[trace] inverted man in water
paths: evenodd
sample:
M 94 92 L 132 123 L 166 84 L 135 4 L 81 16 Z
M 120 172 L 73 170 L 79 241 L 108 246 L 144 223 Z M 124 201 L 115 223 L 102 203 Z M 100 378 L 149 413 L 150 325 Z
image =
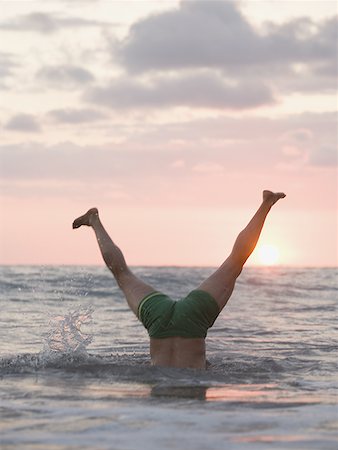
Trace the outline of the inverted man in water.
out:
M 100 221 L 97 208 L 93 208 L 73 222 L 73 228 L 77 228 L 83 225 L 91 226 L 95 232 L 102 256 L 107 266 L 111 271 L 124 294 L 129 306 L 148 331 L 150 338 L 150 352 L 152 365 L 188 368 L 206 368 L 205 338 L 209 329 L 227 303 L 233 291 L 237 277 L 239 276 L 246 261 L 255 248 L 266 218 L 272 206 L 280 199 L 285 197 L 285 193 L 274 193 L 265 189 L 263 193 L 263 201 L 256 213 L 243 231 L 238 235 L 231 253 L 222 265 L 195 290 L 191 292 L 184 298 L 176 302 L 166 295 L 158 291 L 135 276 L 127 265 L 121 251 L 113 242 Z

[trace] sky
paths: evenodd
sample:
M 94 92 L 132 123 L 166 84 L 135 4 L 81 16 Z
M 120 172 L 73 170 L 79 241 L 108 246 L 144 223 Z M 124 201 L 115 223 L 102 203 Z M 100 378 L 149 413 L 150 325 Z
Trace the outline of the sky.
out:
M 103 264 L 92 231 L 88 228 L 71 230 L 72 221 L 91 207 L 98 206 L 102 221 L 130 265 L 165 265 L 218 266 L 229 255 L 235 239 L 259 206 L 263 189 L 284 191 L 288 196 L 275 206 L 268 217 L 257 248 L 247 265 L 277 264 L 287 266 L 337 266 L 337 2 L 329 0 L 153 1 L 60 0 L 56 1 L 0 1 L 0 204 L 2 215 L 0 230 L 0 264 Z M 270 260 L 264 253 L 264 248 L 276 255 Z

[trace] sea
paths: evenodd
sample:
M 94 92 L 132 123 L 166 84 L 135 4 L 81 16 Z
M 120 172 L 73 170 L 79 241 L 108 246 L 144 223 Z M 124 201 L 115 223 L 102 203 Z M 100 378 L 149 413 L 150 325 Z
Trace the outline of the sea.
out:
M 129 309 L 110 272 L 104 267 L 52 266 L 2 266 L 0 278 L 0 446 L 2 450 L 22 449 L 43 450 L 87 449 L 140 450 L 254 450 L 259 449 L 338 450 L 337 367 L 337 280 L 338 270 L 334 268 L 289 268 L 285 267 L 245 268 L 238 280 L 232 297 L 208 333 L 207 342 L 208 370 L 155 367 L 150 364 L 148 336 L 144 328 Z M 183 297 L 213 272 L 212 268 L 166 267 L 134 267 L 133 271 L 146 282 L 176 299 Z

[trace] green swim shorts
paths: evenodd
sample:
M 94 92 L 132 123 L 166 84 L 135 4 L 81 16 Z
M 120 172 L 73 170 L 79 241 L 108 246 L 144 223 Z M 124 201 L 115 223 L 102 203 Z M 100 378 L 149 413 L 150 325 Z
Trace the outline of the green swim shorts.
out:
M 220 312 L 219 306 L 214 298 L 206 292 L 201 290 L 193 290 L 184 298 L 178 301 L 173 300 L 165 294 L 158 292 L 154 292 L 146 296 L 140 303 L 138 309 L 138 317 L 147 330 L 150 337 L 155 338 L 163 338 L 179 336 L 189 338 L 205 338 L 207 334 L 208 329 L 212 326 Z

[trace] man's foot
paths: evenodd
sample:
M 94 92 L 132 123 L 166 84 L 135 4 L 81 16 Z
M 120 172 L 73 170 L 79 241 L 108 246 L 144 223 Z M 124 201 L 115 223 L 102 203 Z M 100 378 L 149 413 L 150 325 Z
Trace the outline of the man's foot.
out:
M 268 202 L 272 205 L 271 206 L 276 203 L 279 199 L 286 197 L 286 196 L 284 193 L 280 192 L 275 193 L 271 191 L 267 190 L 264 190 L 263 193 L 263 201 Z
M 97 208 L 91 208 L 83 215 L 74 220 L 73 225 L 72 224 L 73 229 L 78 228 L 83 225 L 90 226 L 92 225 L 93 219 L 98 216 L 98 212 Z

